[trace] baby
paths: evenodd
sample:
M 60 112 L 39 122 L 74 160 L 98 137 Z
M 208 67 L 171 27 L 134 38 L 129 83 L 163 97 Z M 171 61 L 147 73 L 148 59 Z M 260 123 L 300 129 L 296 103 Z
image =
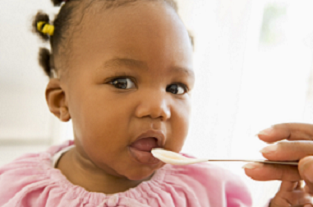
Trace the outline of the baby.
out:
M 47 152 L 26 155 L 0 168 L 0 206 L 9 207 L 15 206 L 50 207 L 102 206 L 139 207 L 157 206 L 168 207 L 174 206 L 181 207 L 240 207 L 252 205 L 251 197 L 246 187 L 235 175 L 216 166 L 206 163 L 183 166 L 166 165 L 151 155 L 151 148 L 163 148 L 180 153 L 187 135 L 190 110 L 190 98 L 195 79 L 192 62 L 193 45 L 185 27 L 177 14 L 176 4 L 171 0 L 70 0 L 65 2 L 54 0 L 54 5 L 63 5 L 54 22 L 50 24 L 48 16 L 38 12 L 33 26 L 40 35 L 51 43 L 51 50 L 40 49 L 40 62 L 50 79 L 46 89 L 46 99 L 50 111 L 63 122 L 73 120 L 74 141 L 69 141 L 59 146 L 53 146 Z M 284 187 L 274 199 L 285 199 Z M 306 194 L 301 194 L 297 200 L 301 200 Z M 291 191 L 290 195 L 296 194 Z

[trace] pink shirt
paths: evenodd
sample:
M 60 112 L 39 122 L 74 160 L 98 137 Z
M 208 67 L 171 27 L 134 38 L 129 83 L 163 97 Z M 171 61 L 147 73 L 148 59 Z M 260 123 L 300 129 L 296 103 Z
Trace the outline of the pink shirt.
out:
M 52 156 L 64 148 L 74 144 L 71 140 L 61 145 L 50 147 L 46 152 L 34 154 L 27 154 L 0 168 L 0 206 L 5 207 L 88 207 L 179 207 L 245 207 L 252 206 L 251 197 L 246 187 L 237 176 L 217 166 L 211 164 L 205 163 L 182 166 L 175 166 L 167 164 L 156 172 L 152 178 L 148 181 L 143 182 L 136 187 L 120 193 L 108 195 L 102 193 L 90 192 L 79 186 L 70 183 L 61 172 L 52 166 Z

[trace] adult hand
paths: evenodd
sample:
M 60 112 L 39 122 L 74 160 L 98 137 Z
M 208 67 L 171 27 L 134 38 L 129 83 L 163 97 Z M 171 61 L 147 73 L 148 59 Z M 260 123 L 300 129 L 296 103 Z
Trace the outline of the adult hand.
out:
M 298 167 L 296 166 L 274 165 L 255 163 L 250 163 L 244 166 L 245 172 L 248 176 L 255 180 L 264 181 L 271 180 L 294 181 L 304 180 L 306 184 L 305 191 L 313 195 L 313 125 L 309 124 L 295 123 L 286 123 L 284 124 L 278 124 L 271 127 L 260 132 L 258 135 L 260 139 L 272 145 L 270 145 L 262 149 L 261 151 L 264 157 L 269 160 L 286 161 L 299 161 Z M 273 143 L 282 140 L 288 140 L 283 142 Z
M 302 181 L 297 181 L 293 182 L 289 181 L 282 181 L 281 184 L 280 188 L 273 199 L 271 199 L 269 207 L 288 207 L 295 206 L 299 207 L 301 206 L 308 207 L 312 207 L 311 195 L 305 191 L 302 187 Z

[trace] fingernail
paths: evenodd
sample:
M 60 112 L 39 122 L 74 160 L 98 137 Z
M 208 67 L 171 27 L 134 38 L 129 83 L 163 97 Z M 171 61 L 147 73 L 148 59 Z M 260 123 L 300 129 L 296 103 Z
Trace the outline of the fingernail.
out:
M 265 147 L 261 150 L 260 151 L 260 152 L 265 154 L 270 153 L 271 153 L 277 150 L 277 145 L 270 145 L 266 147 Z
M 305 204 L 304 207 L 312 207 L 312 205 L 310 204 Z
M 249 163 L 241 167 L 244 169 L 254 169 L 259 168 L 263 166 L 263 164 L 259 163 Z
M 273 129 L 272 127 L 265 129 L 259 132 L 258 135 L 270 135 L 272 133 Z

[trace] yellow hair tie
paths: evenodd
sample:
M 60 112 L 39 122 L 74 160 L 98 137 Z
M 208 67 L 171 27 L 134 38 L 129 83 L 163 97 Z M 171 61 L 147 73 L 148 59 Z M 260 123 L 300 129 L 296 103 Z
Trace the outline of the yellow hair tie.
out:
M 47 23 L 48 22 L 41 21 L 37 23 L 37 30 L 44 34 L 49 34 L 51 37 L 54 33 L 54 26 Z

